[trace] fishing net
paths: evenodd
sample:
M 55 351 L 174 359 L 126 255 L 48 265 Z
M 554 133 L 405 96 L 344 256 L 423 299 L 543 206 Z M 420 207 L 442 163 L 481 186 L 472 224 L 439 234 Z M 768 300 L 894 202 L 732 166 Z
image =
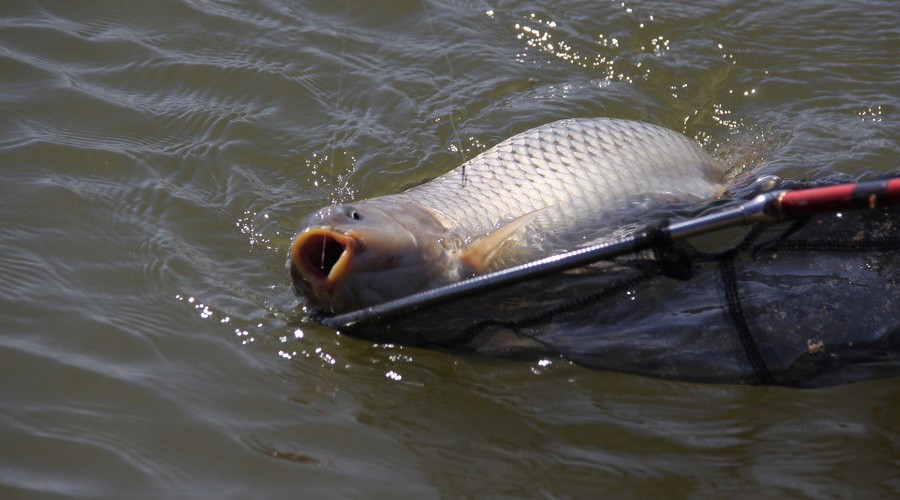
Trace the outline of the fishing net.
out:
M 395 306 L 318 319 L 343 333 L 380 342 L 433 346 L 452 350 L 513 357 L 558 355 L 590 367 L 680 380 L 813 386 L 832 385 L 900 374 L 900 206 L 863 210 L 833 211 L 773 224 L 751 224 L 700 232 L 697 236 L 676 241 L 664 230 L 669 221 L 640 221 L 648 246 L 626 254 L 500 286 L 472 284 L 462 293 L 431 298 L 427 292 Z M 713 213 L 745 200 L 738 197 L 699 208 L 696 214 Z M 814 186 L 793 184 L 790 189 Z

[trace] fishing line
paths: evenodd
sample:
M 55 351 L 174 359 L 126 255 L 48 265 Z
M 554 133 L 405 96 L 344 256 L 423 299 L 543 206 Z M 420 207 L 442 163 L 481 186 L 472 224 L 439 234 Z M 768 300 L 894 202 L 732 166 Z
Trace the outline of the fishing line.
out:
M 341 36 L 340 59 L 337 83 L 336 99 L 339 104 L 341 101 L 343 75 L 346 52 L 346 36 Z M 333 179 L 335 175 L 335 159 L 337 148 L 337 136 L 336 133 L 332 135 L 330 170 L 330 175 Z M 327 235 L 323 233 L 322 238 L 320 265 L 320 269 L 324 270 L 325 266 Z M 345 0 L 344 21 L 346 25 L 349 20 L 349 0 Z M 338 193 L 333 192 L 331 197 L 332 199 L 332 204 L 337 204 L 338 198 Z
M 453 102 L 453 96 L 452 91 L 448 95 L 448 101 L 450 106 L 449 121 L 456 144 L 457 150 L 461 156 L 463 163 L 461 169 L 461 185 L 465 188 L 467 178 L 465 164 L 465 152 L 462 146 L 460 136 L 453 117 L 453 110 L 456 108 Z M 440 44 L 434 28 L 425 0 L 419 0 L 425 15 L 425 19 L 432 37 L 436 45 Z M 450 78 L 452 82 L 454 73 L 451 61 L 445 52 L 443 58 L 447 65 Z
M 339 106 L 342 100 L 342 93 L 343 75 L 346 57 L 346 35 L 342 33 L 340 37 L 341 43 L 339 62 L 339 69 L 338 73 L 336 99 Z M 337 131 L 332 136 L 331 171 L 330 173 L 333 179 L 335 175 L 335 158 L 338 144 Z M 349 0 L 345 0 L 344 21 L 346 26 L 349 22 Z M 339 193 L 332 193 L 332 201 L 336 203 L 339 197 Z

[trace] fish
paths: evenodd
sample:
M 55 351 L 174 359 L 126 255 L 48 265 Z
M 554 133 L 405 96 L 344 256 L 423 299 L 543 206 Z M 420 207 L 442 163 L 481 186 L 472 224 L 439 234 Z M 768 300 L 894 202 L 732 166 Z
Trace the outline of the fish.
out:
M 637 121 L 611 118 L 571 118 L 545 124 L 510 137 L 441 176 L 401 192 L 323 208 L 308 215 L 291 243 L 287 265 L 294 290 L 324 312 L 337 314 L 363 308 L 566 250 L 573 245 L 601 238 L 628 217 L 636 217 L 652 207 L 675 203 L 694 203 L 714 198 L 722 189 L 724 167 L 694 141 L 666 127 Z

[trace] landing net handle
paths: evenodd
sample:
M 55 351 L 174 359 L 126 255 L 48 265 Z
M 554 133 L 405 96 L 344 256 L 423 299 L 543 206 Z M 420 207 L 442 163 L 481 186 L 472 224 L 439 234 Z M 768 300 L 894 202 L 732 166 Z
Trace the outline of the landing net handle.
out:
M 469 295 L 499 288 L 626 254 L 649 249 L 661 243 L 660 236 L 673 240 L 680 240 L 726 228 L 755 223 L 768 224 L 819 214 L 900 205 L 900 176 L 886 179 L 788 191 L 784 190 L 762 194 L 743 204 L 711 214 L 671 224 L 660 231 L 642 231 L 630 237 L 587 247 L 440 287 L 347 313 L 318 319 L 325 325 L 336 330 L 352 327 L 360 323 L 376 322 L 401 314 Z
M 872 181 L 785 192 L 778 198 L 777 205 L 781 218 L 789 218 L 804 217 L 824 213 L 858 209 L 874 209 L 880 207 L 900 204 L 900 177 L 877 181 Z

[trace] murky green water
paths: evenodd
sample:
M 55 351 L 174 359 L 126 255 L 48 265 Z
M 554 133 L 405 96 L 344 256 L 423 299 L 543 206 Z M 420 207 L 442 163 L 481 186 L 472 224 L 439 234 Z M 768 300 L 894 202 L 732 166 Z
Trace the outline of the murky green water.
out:
M 735 168 L 805 178 L 838 174 L 851 178 L 897 169 L 900 20 L 892 1 L 765 2 L 307 1 L 155 1 L 5 2 L 0 13 L 0 355 L 0 496 L 168 497 L 610 496 L 896 496 L 900 491 L 900 387 L 896 378 L 817 390 L 678 383 L 583 369 L 556 358 L 534 362 L 469 357 L 347 339 L 304 319 L 283 266 L 290 237 L 304 214 L 325 204 L 392 192 L 448 170 L 491 144 L 533 126 L 571 116 L 609 116 L 647 120 L 686 132 Z

